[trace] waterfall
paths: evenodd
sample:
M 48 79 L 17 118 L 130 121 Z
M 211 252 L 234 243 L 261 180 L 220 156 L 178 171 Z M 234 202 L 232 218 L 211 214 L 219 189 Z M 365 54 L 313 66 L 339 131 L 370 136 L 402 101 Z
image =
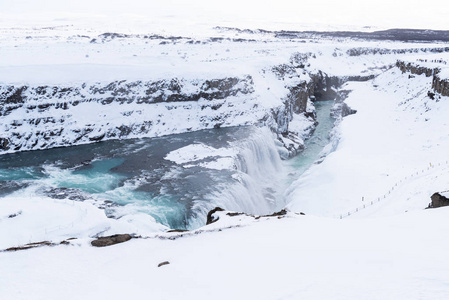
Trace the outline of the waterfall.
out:
M 230 180 L 220 182 L 211 193 L 205 196 L 206 199 L 202 199 L 195 201 L 192 210 L 192 215 L 189 220 L 189 227 L 193 228 L 204 225 L 205 217 L 210 210 L 217 206 L 231 211 L 243 212 L 258 215 L 269 214 L 283 207 L 285 203 L 279 203 L 281 197 L 278 197 L 279 187 L 281 182 L 280 178 L 283 168 L 279 154 L 274 142 L 274 137 L 272 132 L 267 128 L 248 127 L 249 133 L 245 138 L 230 143 L 230 147 L 237 150 L 237 154 L 234 158 L 234 169 L 231 173 Z

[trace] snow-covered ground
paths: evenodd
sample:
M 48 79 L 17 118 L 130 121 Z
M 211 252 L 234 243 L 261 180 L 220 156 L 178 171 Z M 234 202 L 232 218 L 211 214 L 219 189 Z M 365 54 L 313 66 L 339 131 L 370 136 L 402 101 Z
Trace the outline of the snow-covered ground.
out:
M 441 47 L 441 44 L 408 44 L 389 42 L 335 41 L 288 41 L 256 36 L 257 42 L 209 42 L 196 45 L 185 42 L 162 44 L 137 38 L 118 39 L 100 44 L 90 43 L 100 32 L 73 40 L 71 31 L 65 37 L 60 29 L 24 29 L 3 29 L 0 66 L 0 83 L 55 84 L 102 80 L 141 79 L 147 75 L 157 79 L 182 74 L 187 78 L 205 78 L 219 74 L 229 76 L 261 73 L 267 67 L 288 62 L 293 52 L 315 53 L 307 72 L 322 71 L 334 76 L 379 75 L 373 80 L 365 82 L 349 82 L 342 88 L 352 91 L 345 102 L 358 112 L 343 119 L 334 130 L 332 143 L 338 147 L 319 164 L 314 165 L 288 189 L 285 195 L 290 213 L 284 218 L 239 216 L 229 217 L 221 212 L 219 222 L 187 233 L 160 233 L 168 230 L 145 214 L 123 216 L 118 219 L 109 219 L 88 201 L 80 202 L 42 198 L 0 198 L 0 249 L 48 240 L 55 245 L 74 237 L 66 244 L 14 252 L 0 252 L 0 290 L 2 299 L 121 299 L 125 298 L 180 299 L 359 299 L 446 299 L 449 295 L 449 263 L 445 259 L 449 244 L 445 237 L 449 229 L 447 208 L 424 210 L 433 192 L 449 190 L 449 158 L 448 97 L 429 98 L 432 76 L 403 74 L 392 66 L 398 58 L 397 54 L 348 56 L 347 50 L 360 47 L 396 49 Z M 196 145 L 178 149 L 168 155 L 166 159 L 185 164 L 217 153 L 206 146 Z M 89 243 L 94 237 L 128 232 L 143 237 L 106 248 L 92 248 Z M 234 153 L 221 153 L 224 159 L 210 168 L 226 167 Z M 400 58 L 415 61 L 429 54 L 418 52 Z M 285 93 L 281 83 L 271 95 L 271 100 Z M 447 53 L 429 55 L 448 60 Z M 171 264 L 158 267 L 165 260 Z
M 417 211 L 386 218 L 355 220 L 340 220 L 310 216 L 290 215 L 283 219 L 260 219 L 257 223 L 245 218 L 239 223 L 242 227 L 189 235 L 172 240 L 176 234 L 166 234 L 164 238 L 138 239 L 106 248 L 92 248 L 85 241 L 75 241 L 70 245 L 66 245 L 0 254 L 0 264 L 3 270 L 0 285 L 3 299 L 148 299 L 284 299 L 446 299 L 449 293 L 448 284 L 449 263 L 445 260 L 449 243 L 445 238 L 449 225 L 446 221 L 449 209 L 443 208 L 436 210 Z M 171 264 L 158 267 L 165 260 Z

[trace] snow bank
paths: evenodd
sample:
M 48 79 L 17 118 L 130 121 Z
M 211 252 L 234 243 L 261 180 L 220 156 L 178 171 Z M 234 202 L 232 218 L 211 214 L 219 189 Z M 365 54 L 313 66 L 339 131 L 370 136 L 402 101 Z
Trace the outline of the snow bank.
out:
M 107 218 L 103 209 L 100 209 L 88 202 L 78 202 L 74 201 L 32 197 L 22 198 L 15 196 L 3 197 L 0 203 L 0 209 L 1 213 L 0 218 L 0 249 L 4 249 L 19 246 L 33 242 L 49 241 L 57 243 L 70 238 L 87 238 L 95 236 L 99 234 L 107 234 L 108 231 L 124 233 L 147 234 L 167 229 L 166 227 L 159 224 L 150 216 L 145 214 L 138 214 L 130 216 L 126 216 L 118 220 Z
M 449 292 L 445 281 L 449 274 L 449 263 L 444 259 L 449 243 L 443 238 L 449 229 L 447 221 L 448 208 L 428 210 L 378 220 L 336 220 L 319 218 L 311 216 L 290 216 L 282 219 L 272 218 L 255 222 L 243 216 L 233 218 L 242 220 L 239 228 L 224 229 L 233 223 L 224 219 L 224 224 L 214 226 L 217 231 L 187 235 L 183 238 L 176 238 L 177 234 L 168 234 L 155 239 L 135 240 L 105 248 L 94 248 L 75 241 L 73 245 L 6 253 L 0 253 L 0 263 L 9 273 L 0 280 L 3 298 L 12 299 L 81 299 L 93 299 L 104 298 L 115 299 L 148 297 L 158 299 L 209 299 L 212 294 L 215 299 L 368 299 L 419 299 L 425 298 L 442 299 Z M 163 261 L 169 261 L 167 266 L 157 267 Z

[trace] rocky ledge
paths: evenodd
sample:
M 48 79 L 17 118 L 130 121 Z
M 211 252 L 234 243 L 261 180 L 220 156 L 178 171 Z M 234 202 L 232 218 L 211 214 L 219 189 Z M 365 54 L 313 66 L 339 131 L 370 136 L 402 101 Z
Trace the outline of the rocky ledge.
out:
M 443 67 L 436 67 L 432 68 L 427 66 L 424 66 L 418 63 L 407 62 L 398 60 L 396 65 L 403 73 L 407 72 L 412 74 L 419 75 L 425 74 L 426 77 L 430 77 L 433 76 L 432 83 L 432 89 L 443 96 L 449 96 L 449 78 L 442 77 L 440 74 Z

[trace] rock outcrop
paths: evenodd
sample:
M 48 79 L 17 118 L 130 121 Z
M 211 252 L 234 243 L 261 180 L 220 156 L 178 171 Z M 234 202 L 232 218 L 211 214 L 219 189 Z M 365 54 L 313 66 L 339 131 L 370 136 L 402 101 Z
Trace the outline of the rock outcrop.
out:
M 449 78 L 443 79 L 437 74 L 435 75 L 434 76 L 432 82 L 432 88 L 437 92 L 443 96 L 449 96 Z
M 412 74 L 419 75 L 425 74 L 426 78 L 427 77 L 433 76 L 432 83 L 432 89 L 443 96 L 449 96 L 449 78 L 442 78 L 440 74 L 442 69 L 438 67 L 434 68 L 425 67 L 415 63 L 401 61 L 397 60 L 396 66 L 404 73 L 407 72 Z M 433 96 L 429 95 L 429 97 L 433 98 Z
M 116 81 L 108 83 L 87 83 L 62 86 L 42 85 L 6 85 L 0 86 L 0 153 L 42 149 L 91 143 L 105 140 L 150 137 L 221 127 L 247 125 L 269 126 L 273 132 L 283 135 L 289 134 L 288 125 L 294 115 L 306 112 L 307 102 L 314 91 L 314 82 L 300 79 L 303 73 L 289 66 L 287 71 L 280 69 L 279 82 L 268 83 L 282 85 L 286 92 L 286 97 L 270 108 L 260 101 L 265 97 L 262 91 L 257 91 L 252 76 L 248 75 L 210 79 L 184 79 L 176 78 L 151 81 Z M 284 76 L 296 76 L 292 83 L 284 86 Z M 295 151 L 300 149 L 300 145 L 295 145 Z
M 95 247 L 104 247 L 109 246 L 128 241 L 133 238 L 132 237 L 132 236 L 128 234 L 118 234 L 114 235 L 105 237 L 100 237 L 95 240 L 91 241 L 91 245 Z
M 405 73 L 407 72 L 412 74 L 419 75 L 425 74 L 426 77 L 429 77 L 439 73 L 440 69 L 438 68 L 430 68 L 422 66 L 419 65 L 414 63 L 401 61 L 397 60 L 396 66 L 403 72 L 401 73 Z
M 212 210 L 208 212 L 206 221 L 206 225 L 212 224 L 213 223 L 219 220 L 219 218 L 214 216 L 215 213 L 220 211 L 224 211 L 225 210 L 219 207 L 217 207 Z
M 429 208 L 436 208 L 440 207 L 449 206 L 449 198 L 448 198 L 440 193 L 436 192 L 438 193 L 434 193 L 431 197 L 431 202 L 428 207 Z

